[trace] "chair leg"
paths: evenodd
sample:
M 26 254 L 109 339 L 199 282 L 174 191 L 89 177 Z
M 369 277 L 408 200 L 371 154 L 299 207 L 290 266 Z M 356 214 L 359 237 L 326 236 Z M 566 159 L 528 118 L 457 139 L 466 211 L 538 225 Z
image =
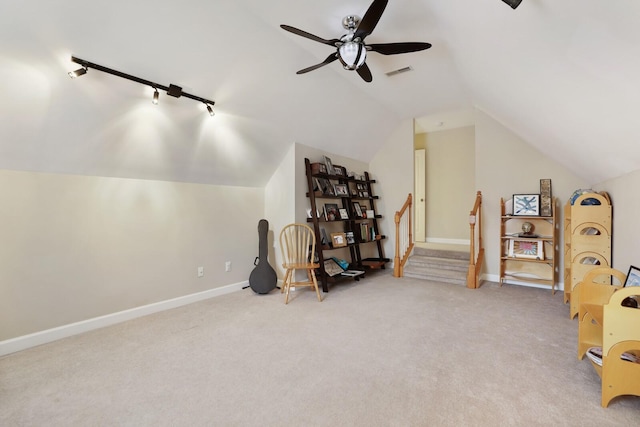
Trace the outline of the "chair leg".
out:
M 285 275 L 283 280 L 283 284 L 281 288 L 281 293 L 285 292 L 286 284 L 287 283 L 290 271 L 288 268 L 285 272 Z
M 287 272 L 286 277 L 287 279 L 285 285 L 286 289 L 285 296 L 285 304 L 288 304 L 289 295 L 291 284 L 291 282 L 294 270 L 292 269 L 288 269 Z
M 319 302 L 322 302 L 322 299 L 319 291 L 318 284 L 316 278 L 315 273 L 311 268 L 309 271 L 308 269 L 308 273 L 312 282 L 312 284 L 315 289 L 317 296 Z

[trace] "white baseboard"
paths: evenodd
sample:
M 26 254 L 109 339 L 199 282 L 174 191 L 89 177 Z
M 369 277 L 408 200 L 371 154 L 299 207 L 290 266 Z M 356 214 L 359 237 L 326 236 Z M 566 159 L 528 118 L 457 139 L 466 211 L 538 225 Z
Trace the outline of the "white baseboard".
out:
M 5 355 L 82 333 L 134 319 L 155 313 L 238 291 L 249 285 L 248 281 L 242 282 L 176 298 L 126 310 L 74 323 L 6 340 L 0 342 L 0 356 Z
M 521 286 L 532 287 L 536 288 L 549 289 L 551 286 L 546 285 L 510 279 L 504 282 L 510 284 Z M 500 282 L 499 275 L 490 275 L 486 274 L 482 275 L 481 279 L 489 281 L 498 283 Z M 564 284 L 565 283 L 561 282 L 557 284 L 556 290 L 560 291 L 564 291 Z
M 470 240 L 466 239 L 458 239 L 438 238 L 426 238 L 426 243 L 452 244 L 459 245 L 466 245 L 466 246 L 470 245 Z

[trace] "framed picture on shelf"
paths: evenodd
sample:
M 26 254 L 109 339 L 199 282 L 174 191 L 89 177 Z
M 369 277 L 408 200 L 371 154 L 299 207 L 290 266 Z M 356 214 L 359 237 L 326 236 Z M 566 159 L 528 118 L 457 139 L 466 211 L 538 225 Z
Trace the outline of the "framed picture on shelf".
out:
M 348 231 L 347 233 L 346 231 L 346 236 L 347 244 L 355 244 L 355 239 L 354 232 L 352 231 Z
M 513 216 L 540 216 L 540 194 L 513 194 Z
M 347 209 L 343 208 L 339 208 L 339 211 L 340 219 L 347 220 L 349 219 L 348 213 Z
M 329 180 L 325 178 L 315 178 L 315 180 L 317 184 L 318 189 L 325 195 L 334 195 L 334 190 L 333 186 Z
M 625 287 L 640 286 L 640 268 L 634 266 L 630 266 L 629 271 L 627 275 L 627 277 L 623 286 Z
M 335 195 L 340 196 L 348 196 L 349 194 L 349 190 L 347 184 L 337 184 L 334 186 L 335 190 Z
M 361 204 L 360 206 L 362 214 L 361 215 L 362 218 L 367 218 L 369 217 L 367 213 L 367 207 Z
M 325 229 L 324 228 L 320 228 L 321 238 L 321 244 L 324 246 L 328 246 L 330 242 Z
M 333 203 L 326 203 L 325 205 L 324 203 L 325 219 L 327 221 L 334 221 L 340 218 L 339 215 L 339 209 L 337 204 Z
M 332 162 L 330 158 L 326 156 L 323 156 L 323 160 L 325 164 L 327 171 L 328 174 L 332 175 L 335 173 L 334 170 Z
M 551 183 L 551 179 L 540 179 L 540 216 L 548 217 L 552 216 L 552 200 Z
M 334 175 L 341 176 L 346 176 L 346 169 L 343 167 L 338 165 L 334 165 L 333 167 Z
M 366 217 L 369 218 L 375 218 L 375 214 L 374 210 L 370 209 L 366 209 Z
M 509 247 L 509 257 L 518 258 L 523 258 L 544 260 L 543 241 L 535 240 L 529 240 L 511 239 Z
M 331 237 L 333 245 L 334 248 L 343 247 L 347 246 L 347 242 L 346 233 L 331 233 Z
M 358 202 L 354 202 L 352 203 L 355 215 L 359 218 L 362 218 L 362 210 L 360 205 Z

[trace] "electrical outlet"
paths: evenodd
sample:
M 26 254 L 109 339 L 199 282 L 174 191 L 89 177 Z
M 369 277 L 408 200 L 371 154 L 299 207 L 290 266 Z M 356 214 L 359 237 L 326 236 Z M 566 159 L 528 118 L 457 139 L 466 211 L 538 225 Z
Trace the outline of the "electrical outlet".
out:
M 202 278 L 204 275 L 204 268 L 202 267 L 198 267 L 197 272 L 198 278 Z
M 231 271 L 231 267 L 232 267 L 231 261 L 227 261 L 226 263 L 225 261 L 225 270 L 226 272 L 230 272 Z

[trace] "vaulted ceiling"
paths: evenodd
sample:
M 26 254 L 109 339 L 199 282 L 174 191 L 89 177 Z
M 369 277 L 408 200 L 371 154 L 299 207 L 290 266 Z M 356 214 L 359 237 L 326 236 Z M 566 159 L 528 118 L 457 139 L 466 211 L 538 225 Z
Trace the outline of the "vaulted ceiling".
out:
M 331 53 L 331 47 L 283 31 L 278 25 L 288 24 L 330 40 L 345 34 L 340 22 L 345 15 L 363 15 L 371 0 L 294 1 L 290 0 L 207 0 L 65 1 L 27 0 L 3 3 L 0 30 L 0 168 L 49 172 L 251 186 L 264 185 L 293 141 L 368 162 L 402 120 L 481 109 L 528 142 L 594 184 L 640 168 L 640 122 L 636 118 L 640 105 L 640 2 L 633 0 L 525 0 L 515 11 L 499 0 L 391 0 L 367 43 L 422 41 L 434 45 L 427 51 L 391 56 L 372 53 L 366 58 L 373 75 L 373 83 L 363 82 L 355 72 L 343 70 L 338 61 L 302 76 L 294 72 L 320 62 Z M 161 93 L 159 105 L 151 104 L 152 89 L 92 69 L 80 79 L 69 79 L 67 72 L 76 68 L 71 55 L 164 85 L 176 84 L 188 93 L 217 101 L 212 119 L 198 102 Z M 408 66 L 414 71 L 389 77 L 385 73 Z

